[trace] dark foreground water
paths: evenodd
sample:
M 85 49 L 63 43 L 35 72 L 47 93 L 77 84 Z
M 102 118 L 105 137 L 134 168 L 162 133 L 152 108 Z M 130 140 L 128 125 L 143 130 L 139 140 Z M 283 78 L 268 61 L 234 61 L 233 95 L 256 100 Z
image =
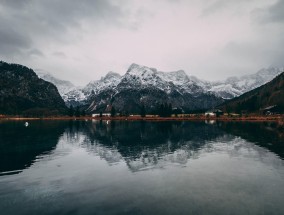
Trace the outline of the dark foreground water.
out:
M 223 123 L 185 122 L 122 122 L 60 121 L 30 121 L 29 127 L 25 127 L 24 122 L 6 122 L 0 121 L 0 214 L 6 215 L 15 214 L 172 214 L 277 214 L 284 214 L 284 137 L 283 130 L 273 123 Z

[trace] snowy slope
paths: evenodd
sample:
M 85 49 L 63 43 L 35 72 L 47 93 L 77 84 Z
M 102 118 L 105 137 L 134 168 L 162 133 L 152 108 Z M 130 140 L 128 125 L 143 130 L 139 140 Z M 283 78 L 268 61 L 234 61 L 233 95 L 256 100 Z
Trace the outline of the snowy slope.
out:
M 273 67 L 266 69 L 262 69 L 256 73 L 254 74 L 246 75 L 239 77 L 231 77 L 223 81 L 215 82 L 209 82 L 203 83 L 204 89 L 215 94 L 216 95 L 225 99 L 228 99 L 239 96 L 264 84 L 272 80 L 273 79 L 282 72 L 283 72 L 283 68 L 274 68 Z
M 81 105 L 85 105 L 88 100 L 91 96 L 96 95 L 105 90 L 115 88 L 118 84 L 120 81 L 121 77 L 118 73 L 110 72 L 105 76 L 100 79 L 101 80 L 93 81 L 89 82 L 85 87 L 79 88 L 74 89 L 67 93 L 62 96 L 65 102 L 68 106 L 72 105 L 74 106 Z
M 104 90 L 108 88 L 113 88 L 117 86 L 119 84 L 121 77 L 118 73 L 110 72 L 105 76 L 101 78 L 101 79 L 97 81 L 93 81 L 87 84 L 82 90 L 86 95 L 88 95 L 92 93 L 95 94 L 97 94 Z
M 56 86 L 58 90 L 60 95 L 62 96 L 67 93 L 76 88 L 75 85 L 68 81 L 63 80 L 56 78 L 49 73 L 38 71 L 36 71 L 38 77 L 44 80 L 52 83 Z
M 175 107 L 185 110 L 204 109 L 213 107 L 218 104 L 220 104 L 223 100 L 222 98 L 218 98 L 210 92 L 204 91 L 202 87 L 198 86 L 185 72 L 181 70 L 172 72 L 163 72 L 156 69 L 136 64 L 132 64 L 128 69 L 126 73 L 110 87 L 100 91 L 99 93 L 94 93 L 89 98 L 89 106 L 87 110 L 91 112 L 105 111 L 106 107 L 113 105 L 119 110 L 123 110 L 129 112 L 138 113 L 141 107 L 142 103 L 147 107 L 153 111 L 160 104 L 165 102 L 170 103 Z M 96 92 L 97 86 L 97 82 L 93 82 L 92 85 L 94 92 Z
M 108 102 L 105 97 L 110 94 L 112 97 L 121 92 L 127 90 L 135 90 L 152 89 L 163 91 L 169 96 L 190 95 L 194 97 L 198 97 L 206 94 L 207 96 L 214 95 L 220 98 L 225 99 L 233 98 L 260 86 L 270 81 L 284 70 L 281 68 L 273 68 L 263 69 L 256 73 L 239 77 L 230 77 L 223 81 L 213 82 L 198 79 L 197 77 L 187 75 L 183 70 L 168 72 L 159 71 L 156 69 L 132 63 L 126 73 L 122 76 L 111 71 L 99 80 L 89 82 L 85 87 L 75 87 L 72 83 L 58 79 L 47 73 L 38 73 L 39 77 L 56 85 L 62 97 L 67 105 L 88 105 L 94 97 L 100 98 L 104 97 L 102 102 Z
M 204 93 L 203 89 L 199 86 L 192 80 L 189 77 L 183 70 L 181 70 L 170 72 L 166 72 L 158 71 L 154 68 L 150 68 L 145 66 L 141 66 L 137 64 L 132 64 L 129 68 L 126 73 L 122 78 L 118 86 L 119 89 L 124 88 L 145 88 L 154 87 L 159 89 L 168 93 L 168 94 L 174 91 L 181 93 L 192 93 L 190 94 Z

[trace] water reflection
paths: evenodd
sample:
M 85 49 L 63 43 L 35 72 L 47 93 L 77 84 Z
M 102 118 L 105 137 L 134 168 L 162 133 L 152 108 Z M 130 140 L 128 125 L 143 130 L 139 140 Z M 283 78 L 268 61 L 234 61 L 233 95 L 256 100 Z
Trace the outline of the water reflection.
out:
M 171 163 L 174 164 L 186 165 L 190 159 L 197 159 L 202 152 L 213 152 L 227 150 L 226 153 L 236 157 L 242 148 L 253 148 L 259 152 L 258 156 L 264 156 L 263 152 L 258 148 L 256 149 L 255 144 L 270 150 L 273 151 L 279 155 L 283 155 L 283 140 L 279 139 L 278 136 L 266 134 L 265 138 L 259 137 L 260 142 L 246 137 L 254 137 L 257 131 L 266 132 L 261 129 L 264 124 L 236 123 L 226 123 L 220 122 L 216 123 L 190 122 L 133 122 L 113 121 L 108 123 L 103 121 L 93 121 L 92 123 L 80 122 L 69 122 L 69 128 L 66 132 L 67 142 L 71 143 L 75 136 L 84 135 L 84 141 L 81 141 L 82 145 L 88 152 L 104 159 L 111 165 L 124 161 L 132 172 L 155 168 L 162 168 Z M 235 144 L 238 143 L 243 143 L 239 137 L 246 139 L 254 144 Z M 224 145 L 219 149 L 217 143 L 225 143 L 226 149 L 224 149 Z M 277 144 L 271 145 L 272 139 L 276 140 Z M 227 148 L 232 145 L 231 149 Z
M 211 148 L 209 142 L 221 136 L 225 136 L 229 138 L 225 133 L 216 126 L 210 127 L 202 123 L 165 122 L 157 122 L 153 123 L 147 122 L 114 122 L 108 123 L 100 121 L 95 121 L 89 124 L 76 122 L 72 126 L 71 123 L 67 134 L 68 142 L 72 141 L 74 134 L 74 126 L 77 133 L 85 134 L 88 140 L 84 141 L 87 149 L 89 153 L 93 153 L 103 158 L 110 164 L 115 164 L 123 159 L 132 171 L 138 171 L 153 167 L 162 167 L 165 163 L 170 162 L 183 164 L 187 163 L 188 159 L 198 157 L 198 150 L 202 148 L 207 144 L 207 148 Z
M 95 214 L 126 214 L 284 214 L 283 202 L 284 184 L 283 136 L 277 125 L 268 123 L 256 124 L 252 123 L 196 122 L 154 122 L 92 121 L 31 121 L 28 127 L 24 127 L 24 122 L 0 122 L 0 163 L 1 167 L 0 184 L 0 206 L 2 214 Z
M 173 164 L 186 165 L 190 159 L 198 159 L 202 152 L 212 152 L 225 149 L 218 148 L 218 143 L 226 143 L 226 147 L 233 145 L 235 146 L 228 153 L 236 157 L 241 148 L 260 146 L 273 152 L 284 159 L 284 136 L 282 130 L 279 130 L 274 123 L 262 123 L 216 122 L 212 123 L 206 122 L 157 122 L 99 121 L 75 121 L 32 121 L 28 127 L 24 127 L 24 122 L 0 122 L 0 174 L 14 174 L 20 172 L 24 169 L 28 168 L 39 158 L 43 155 L 52 153 L 61 140 L 65 143 L 71 145 L 79 144 L 79 148 L 85 148 L 88 153 L 101 158 L 107 161 L 109 165 L 114 165 L 120 162 L 125 162 L 130 170 L 134 172 L 154 168 L 162 168 L 171 163 Z M 253 144 L 243 144 L 239 145 L 235 142 L 241 142 L 239 137 Z
M 61 135 L 63 134 L 66 127 L 66 123 L 58 121 L 34 121 L 30 122 L 28 127 L 25 126 L 25 122 L 21 121 L 10 121 L 8 122 L 4 121 L 0 121 L 0 174 L 13 174 L 18 173 L 32 165 L 38 156 L 49 153 L 55 148 Z
M 226 132 L 232 134 L 232 135 L 241 137 L 241 138 L 267 149 L 276 154 L 283 159 L 284 157 L 284 132 L 283 128 L 279 126 L 276 122 L 263 122 L 265 123 L 249 122 L 244 123 L 238 122 L 226 122 L 228 123 L 224 123 L 220 124 L 220 128 L 224 130 Z

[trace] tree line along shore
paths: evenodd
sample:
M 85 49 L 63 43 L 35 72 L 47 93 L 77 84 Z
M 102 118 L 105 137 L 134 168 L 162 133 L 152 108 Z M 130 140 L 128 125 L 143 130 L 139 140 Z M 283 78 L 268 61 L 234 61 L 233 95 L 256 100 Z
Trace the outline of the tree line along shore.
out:
M 0 115 L 0 119 L 5 120 L 114 120 L 118 121 L 123 120 L 123 121 L 127 120 L 132 121 L 208 121 L 212 120 L 221 121 L 271 121 L 284 122 L 284 114 L 274 115 L 270 116 L 254 115 L 256 114 L 242 116 L 240 115 L 232 115 L 212 116 L 208 116 L 200 114 L 186 114 L 183 115 L 163 117 L 156 115 L 147 115 L 143 117 L 139 115 L 119 116 L 76 116 L 59 116 L 37 117 L 30 117 L 14 116 Z

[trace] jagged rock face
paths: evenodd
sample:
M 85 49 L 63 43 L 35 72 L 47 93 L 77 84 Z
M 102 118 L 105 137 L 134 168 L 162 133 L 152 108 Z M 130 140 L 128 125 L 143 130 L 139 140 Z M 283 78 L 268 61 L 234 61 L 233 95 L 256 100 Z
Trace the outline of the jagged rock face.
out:
M 40 78 L 53 84 L 56 86 L 61 96 L 75 89 L 76 88 L 74 84 L 69 81 L 67 81 L 56 78 L 53 76 L 51 74 L 39 71 L 36 71 L 36 72 L 39 77 Z
M 203 89 L 190 79 L 183 70 L 172 72 L 160 72 L 153 68 L 149 68 L 144 66 L 140 66 L 136 64 L 132 64 L 129 68 L 125 75 L 122 77 L 121 81 L 118 86 L 118 89 L 133 88 L 146 88 L 153 87 L 161 90 L 169 94 L 172 92 L 177 91 L 180 93 L 190 93 L 195 94 L 204 93 Z
M 163 91 L 156 88 L 147 88 L 139 90 L 135 89 L 130 89 L 121 91 L 113 97 L 113 105 L 119 110 L 125 110 L 129 112 L 139 113 L 141 109 L 142 104 L 146 105 L 147 110 L 151 112 L 155 111 L 159 104 L 167 103 L 171 103 L 174 108 L 180 108 L 187 112 L 192 110 L 205 109 L 214 107 L 222 102 L 222 99 L 218 98 L 213 95 L 206 94 L 202 94 L 196 97 L 189 93 L 181 94 L 177 91 L 173 91 L 169 94 Z
M 284 70 L 277 68 L 262 69 L 255 74 L 229 78 L 223 81 L 214 82 L 204 81 L 193 76 L 189 76 L 182 70 L 171 72 L 161 72 L 154 68 L 132 64 L 127 71 L 125 75 L 121 76 L 115 72 L 110 72 L 104 77 L 96 81 L 92 81 L 84 87 L 74 87 L 67 90 L 69 84 L 59 79 L 41 76 L 51 81 L 60 89 L 60 93 L 67 106 L 83 106 L 91 112 L 105 111 L 106 108 L 113 104 L 120 110 L 124 110 L 130 112 L 138 112 L 142 103 L 146 105 L 151 109 L 159 103 L 170 102 L 175 107 L 180 107 L 186 110 L 204 109 L 211 108 L 215 106 L 224 100 L 233 98 L 258 87 L 270 81 Z
M 95 95 L 99 97 L 97 99 L 101 97 L 105 97 L 104 94 L 108 91 L 113 89 L 117 87 L 117 86 L 120 81 L 121 77 L 118 73 L 110 72 L 107 75 L 96 81 L 92 81 L 84 87 L 75 89 L 63 95 L 62 96 L 67 106 L 84 106 L 89 105 L 94 101 L 90 101 L 95 98 L 94 97 Z M 102 104 L 105 101 L 101 101 Z M 103 95 L 98 95 L 101 94 Z
M 39 78 L 33 70 L 28 68 L 21 65 L 13 64 L 9 64 L 4 62 L 0 62 L 0 112 L 8 114 L 19 114 L 30 109 L 41 108 L 52 111 L 58 111 L 58 113 L 63 113 L 66 109 L 66 107 L 63 100 L 58 92 L 57 88 L 52 84 Z
M 200 109 L 204 109 L 211 108 L 221 103 L 223 100 L 210 93 L 206 92 L 186 75 L 184 71 L 179 71 L 167 73 L 158 71 L 155 69 L 137 65 L 138 64 L 132 64 L 127 71 L 125 75 L 116 80 L 118 84 L 105 89 L 97 93 L 95 92 L 88 98 L 89 104 L 88 111 L 93 112 L 105 111 L 108 105 L 114 105 L 118 111 L 126 111 L 132 113 L 139 113 L 143 103 L 149 111 L 154 111 L 158 105 L 166 102 L 171 103 L 173 107 L 179 107 L 186 111 Z
M 259 87 L 240 96 L 226 102 L 219 107 L 228 112 L 235 112 L 239 113 L 244 112 L 258 112 L 263 109 L 269 106 L 277 106 L 278 112 L 284 112 L 284 72 L 283 72 L 271 81 Z
M 85 98 L 86 97 L 82 91 L 82 88 L 78 87 L 77 87 L 72 83 L 69 81 L 62 80 L 55 77 L 49 73 L 44 72 L 40 71 L 36 71 L 38 77 L 55 85 L 57 88 L 59 92 L 65 103 L 68 107 L 72 105 L 74 106 L 78 106 L 82 105 Z
M 270 81 L 282 72 L 283 72 L 283 68 L 269 68 L 267 69 L 263 69 L 254 74 L 241 76 L 242 77 L 231 77 L 225 80 L 226 81 L 210 82 L 205 82 L 199 81 L 201 86 L 203 84 L 203 88 L 208 91 L 211 92 L 217 96 L 226 99 L 230 99 L 241 95 L 249 91 L 261 86 L 266 83 Z
M 92 112 L 104 111 L 106 106 L 111 104 L 118 108 L 118 110 L 122 110 L 130 112 L 139 112 L 142 103 L 145 104 L 150 112 L 157 104 L 166 102 L 171 103 L 173 107 L 179 107 L 186 111 L 211 108 L 221 103 L 226 99 L 233 98 L 260 86 L 271 80 L 281 72 L 281 69 L 275 68 L 264 69 L 255 74 L 238 77 L 229 78 L 224 81 L 216 82 L 209 82 L 200 80 L 194 77 L 188 76 L 185 72 L 181 70 L 173 72 L 161 72 L 156 69 L 138 65 L 133 63 L 129 68 L 124 76 L 118 76 L 109 88 L 100 87 L 95 93 L 90 94 L 89 98 L 85 100 L 85 105 L 89 105 L 88 110 Z M 97 88 L 93 85 L 93 89 Z M 102 82 L 98 81 L 97 84 Z

